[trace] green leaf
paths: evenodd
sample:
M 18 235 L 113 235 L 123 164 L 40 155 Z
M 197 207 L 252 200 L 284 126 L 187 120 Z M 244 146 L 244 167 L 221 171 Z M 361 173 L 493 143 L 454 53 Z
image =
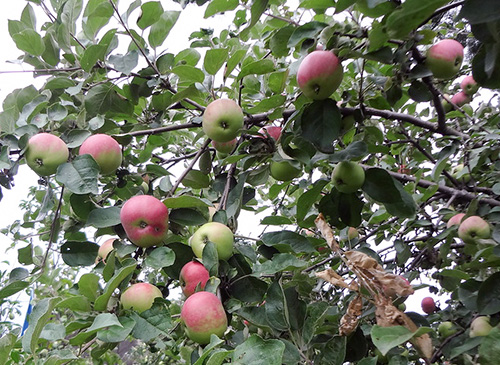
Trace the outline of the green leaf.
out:
M 219 263 L 218 252 L 216 246 L 212 241 L 208 241 L 203 248 L 202 255 L 202 260 L 205 267 L 209 272 L 210 276 L 218 276 Z
M 263 218 L 261 222 L 259 223 L 262 225 L 279 225 L 292 224 L 292 222 L 290 219 L 290 218 L 282 216 L 269 216 L 264 218 Z
M 85 242 L 77 241 L 67 241 L 62 245 L 60 250 L 63 260 L 67 265 L 72 266 L 89 266 L 94 264 L 97 257 L 97 253 L 100 246 L 92 242 L 84 241 Z
M 35 353 L 38 343 L 39 338 L 43 328 L 47 323 L 52 315 L 52 311 L 59 300 L 59 298 L 44 298 L 37 303 L 33 308 L 32 312 L 29 316 L 29 325 L 22 339 L 22 347 L 25 352 L 30 353 Z
M 1 300 L 19 292 L 19 291 L 23 290 L 29 286 L 30 284 L 29 282 L 21 281 L 15 281 L 0 289 L 0 300 Z
M 246 55 L 247 51 L 246 49 L 239 49 L 232 54 L 227 63 L 225 72 L 224 77 L 228 77 L 231 73 L 241 61 L 245 55 Z
M 284 230 L 280 231 L 274 232 L 269 232 L 262 235 L 261 239 L 263 243 L 267 246 L 274 247 L 283 252 L 290 252 L 291 249 L 296 253 L 310 253 L 315 252 L 314 248 L 307 238 L 297 233 L 291 231 Z
M 90 273 L 86 273 L 88 274 L 83 274 L 78 282 L 78 287 L 79 293 L 86 297 L 92 302 L 98 297 L 99 293 L 99 278 L 96 274 Z
M 380 351 L 383 355 L 387 354 L 389 350 L 399 345 L 404 343 L 409 340 L 415 336 L 419 336 L 432 330 L 429 328 L 425 328 L 421 327 L 417 332 L 412 332 L 405 327 L 401 326 L 397 326 L 383 327 L 378 325 L 374 325 L 371 330 L 371 338 L 374 344 Z
M 405 37 L 420 24 L 428 18 L 439 8 L 449 2 L 449 0 L 407 0 L 397 9 L 392 12 L 388 17 L 386 23 L 388 34 L 392 37 L 400 39 Z
M 223 48 L 219 49 L 211 49 L 206 52 L 204 60 L 204 68 L 207 73 L 211 75 L 215 75 L 226 61 L 228 56 L 229 52 L 227 48 Z
M 269 59 L 264 59 L 252 62 L 243 66 L 238 76 L 238 79 L 242 79 L 244 77 L 248 75 L 255 74 L 260 75 L 269 73 L 275 70 L 274 62 Z
M 120 211 L 121 211 L 120 207 L 107 207 L 105 208 L 100 208 L 92 210 L 88 215 L 87 226 L 92 226 L 96 228 L 105 228 L 113 226 L 120 224 Z
M 498 364 L 498 360 L 500 357 L 500 328 L 494 327 L 489 334 L 485 336 L 479 348 L 479 363 L 483 365 L 493 365 Z
M 10 356 L 9 356 L 17 341 L 17 336 L 12 333 L 7 333 L 2 337 L 0 339 L 0 365 L 2 365 L 6 364 L 9 359 Z
M 483 282 L 479 288 L 477 299 L 477 304 L 478 312 L 484 315 L 488 315 L 500 312 L 500 272 L 498 272 L 493 274 L 487 279 Z
M 93 69 L 96 64 L 98 60 L 103 60 L 106 51 L 106 47 L 102 45 L 91 45 L 85 49 L 82 56 L 80 60 L 81 65 L 83 70 L 89 72 Z
M 346 348 L 347 336 L 337 336 L 332 337 L 325 345 L 322 349 L 320 353 L 319 359 L 319 363 L 323 364 L 340 365 L 344 364 L 344 361 L 346 353 Z
M 97 331 L 97 338 L 101 341 L 109 343 L 118 343 L 126 340 L 128 336 L 132 331 L 136 323 L 132 318 L 126 317 L 119 317 L 118 320 L 120 325 L 112 325 L 108 327 L 103 328 Z
M 320 159 L 323 157 L 328 158 L 329 162 L 334 162 L 347 161 L 355 159 L 359 159 L 366 156 L 368 153 L 368 148 L 367 144 L 363 141 L 355 141 L 347 146 L 344 150 L 338 151 L 333 154 L 329 155 L 320 155 L 316 156 L 313 160 Z
M 274 274 L 278 272 L 291 270 L 304 268 L 307 264 L 307 262 L 297 259 L 294 255 L 287 253 L 282 253 L 274 255 L 272 260 L 259 264 L 254 264 L 254 270 L 252 274 L 254 276 L 266 275 L 270 275 Z
M 195 189 L 199 189 L 206 188 L 210 186 L 210 178 L 209 176 L 202 173 L 201 171 L 192 169 L 188 173 L 184 178 L 182 181 L 182 184 L 187 187 L 189 187 Z
M 316 39 L 317 37 L 324 28 L 329 25 L 326 23 L 315 21 L 311 22 L 307 23 L 296 28 L 289 38 L 287 45 L 289 48 L 293 48 L 306 39 Z
M 43 40 L 39 33 L 32 29 L 24 29 L 24 30 L 11 36 L 17 47 L 17 48 L 31 55 L 36 56 L 41 56 L 45 50 L 45 45 Z
M 110 327 L 116 326 L 122 328 L 122 325 L 114 313 L 99 313 L 95 318 L 91 326 L 85 331 L 78 334 L 74 337 L 70 339 L 70 344 L 77 346 L 82 344 L 88 341 L 92 337 L 100 330 L 105 328 Z
M 87 112 L 87 117 L 91 118 L 97 115 L 118 116 L 130 116 L 133 112 L 133 105 L 125 98 L 117 92 L 117 87 L 110 83 L 104 83 L 96 86 L 90 89 L 88 93 L 85 96 L 85 108 Z
M 276 339 L 265 340 L 253 333 L 246 341 L 236 347 L 232 356 L 232 363 L 236 364 L 255 365 L 261 364 L 272 365 L 281 365 L 285 347 L 284 343 Z
M 143 341 L 147 342 L 159 336 L 167 336 L 169 331 L 174 327 L 174 323 L 172 319 L 168 308 L 165 304 L 165 301 L 158 303 L 160 299 L 156 299 L 152 308 L 139 314 L 136 312 L 131 313 L 131 317 L 136 323 L 132 333 L 134 337 Z
M 175 261 L 175 255 L 174 251 L 167 247 L 158 247 L 148 254 L 145 260 L 146 265 L 153 268 L 158 269 L 165 267 L 171 266 Z
M 239 1 L 237 0 L 211 0 L 208 4 L 208 5 L 205 11 L 204 18 L 207 18 L 212 16 L 218 13 L 222 13 L 228 11 L 233 10 L 239 5 Z
M 90 0 L 85 8 L 83 15 L 82 23 L 83 27 L 83 31 L 86 37 L 90 40 L 94 40 L 97 33 L 102 27 L 108 23 L 114 11 L 111 5 L 108 0 Z
M 466 18 L 469 22 L 471 24 L 485 23 L 494 21 L 500 19 L 500 9 L 496 0 L 466 0 L 461 9 L 458 17 L 462 17 Z
M 184 208 L 188 208 L 207 207 L 212 206 L 211 202 L 205 199 L 192 196 L 188 195 L 183 195 L 179 197 L 168 198 L 162 201 L 167 207 L 171 209 Z
M 253 27 L 259 20 L 261 16 L 264 12 L 268 6 L 269 0 L 253 0 L 250 11 L 251 13 L 251 20 L 247 27 L 240 33 L 241 37 L 246 38 L 249 33 L 249 32 Z
M 202 224 L 207 223 L 207 218 L 202 214 L 198 211 L 194 209 L 184 208 L 175 209 L 170 211 L 169 216 L 169 220 L 178 224 L 182 226 L 197 226 Z
M 205 76 L 204 72 L 201 70 L 192 66 L 186 65 L 181 65 L 173 68 L 172 73 L 176 74 L 179 78 L 181 82 L 192 83 L 196 82 L 203 83 Z
M 319 151 L 327 153 L 332 153 L 334 150 L 333 144 L 338 137 L 341 127 L 342 116 L 334 100 L 330 99 L 320 101 L 316 101 L 305 107 L 305 108 L 300 118 L 301 121 L 302 137 L 315 145 Z
M 141 14 L 137 21 L 137 25 L 143 30 L 150 26 L 159 20 L 164 11 L 163 7 L 159 1 L 151 1 L 145 3 L 141 5 Z
M 460 355 L 473 349 L 479 345 L 483 342 L 483 337 L 476 337 L 474 338 L 467 338 L 464 342 L 460 342 L 460 345 L 458 346 L 453 347 L 450 352 L 449 357 L 450 360 Z
M 89 301 L 87 297 L 83 295 L 78 295 L 76 296 L 72 296 L 63 300 L 58 303 L 56 307 L 62 309 L 67 309 L 78 312 L 88 312 L 92 309 Z M 95 285 L 95 289 L 93 293 L 94 294 L 93 299 L 95 299 L 97 292 L 98 285 L 96 280 Z
M 107 307 L 109 300 L 116 289 L 125 278 L 132 274 L 136 267 L 138 263 L 134 260 L 130 260 L 133 262 L 119 269 L 111 279 L 107 283 L 103 291 L 103 294 L 97 298 L 94 305 L 94 309 L 97 311 L 105 311 Z
M 266 301 L 265 306 L 267 322 L 274 329 L 281 331 L 285 331 L 290 328 L 289 319 L 289 315 L 288 315 L 284 291 L 279 281 L 274 281 L 270 286 L 266 294 Z
M 180 14 L 180 11 L 166 11 L 161 15 L 160 19 L 151 26 L 150 33 L 148 39 L 151 47 L 156 48 L 162 44 L 177 21 Z
M 481 86 L 493 89 L 500 88 L 500 43 L 492 43 L 490 44 L 482 44 L 479 50 L 474 57 L 472 63 L 472 69 L 474 80 L 476 80 Z
M 290 49 L 288 45 L 289 40 L 295 30 L 295 27 L 291 25 L 278 29 L 274 35 L 271 38 L 269 42 L 269 46 L 274 57 L 285 57 L 290 53 Z
M 43 329 L 41 333 L 40 334 L 40 338 L 45 339 L 49 341 L 54 341 L 64 339 L 66 335 L 66 330 L 64 325 L 63 324 L 55 323 L 48 323 Z
M 139 55 L 138 51 L 133 50 L 128 53 L 124 55 L 111 55 L 109 58 L 109 62 L 113 64 L 114 68 L 118 71 L 126 75 L 130 74 L 132 70 L 136 67 L 138 63 Z
M 213 350 L 225 342 L 223 340 L 214 335 L 211 335 L 210 339 L 210 343 L 203 349 L 203 353 L 202 354 L 196 361 L 193 365 L 202 365 L 206 364 L 205 360 L 211 352 L 213 354 Z

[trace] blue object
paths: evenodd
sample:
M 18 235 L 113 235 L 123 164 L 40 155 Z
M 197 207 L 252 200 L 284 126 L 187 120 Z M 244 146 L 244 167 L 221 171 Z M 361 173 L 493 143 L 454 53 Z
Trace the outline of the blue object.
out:
M 24 323 L 22 329 L 21 336 L 23 336 L 28 327 L 29 323 L 29 315 L 30 315 L 32 311 L 32 306 L 33 292 L 32 290 L 30 297 L 29 303 L 26 314 Z

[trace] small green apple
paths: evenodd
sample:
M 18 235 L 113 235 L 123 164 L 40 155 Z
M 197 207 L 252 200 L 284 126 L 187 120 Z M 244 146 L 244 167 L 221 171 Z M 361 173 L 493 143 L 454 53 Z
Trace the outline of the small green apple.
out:
M 137 283 L 132 285 L 121 294 L 120 300 L 124 309 L 133 309 L 138 312 L 142 312 L 152 307 L 155 298 L 159 297 L 163 297 L 161 291 L 155 286 L 151 284 L 147 283 Z
M 337 190 L 343 193 L 352 193 L 357 191 L 364 184 L 365 178 L 365 173 L 363 167 L 357 163 L 352 161 L 342 161 L 336 165 L 332 173 L 332 177 L 333 183 Z
M 299 176 L 302 172 L 302 170 L 294 165 L 294 161 L 290 160 L 283 160 L 281 161 L 272 161 L 270 165 L 270 175 L 275 179 L 279 181 L 289 181 Z
M 461 222 L 465 215 L 464 213 L 458 213 L 450 218 L 447 223 L 447 228 L 457 225 L 459 226 Z
M 233 254 L 233 249 L 234 237 L 232 232 L 228 227 L 221 223 L 217 222 L 210 222 L 199 227 L 189 240 L 189 243 L 194 253 L 198 258 L 202 258 L 204 246 L 210 241 L 214 243 L 216 247 L 219 259 L 222 260 L 228 260 Z
M 490 333 L 493 328 L 490 323 L 490 318 L 485 316 L 479 316 L 472 321 L 470 328 L 469 336 L 472 338 L 475 337 L 486 336 Z
M 470 96 L 474 94 L 478 91 L 479 87 L 477 83 L 474 79 L 472 75 L 468 75 L 470 76 L 467 76 L 461 81 L 460 86 L 463 92 Z
M 209 104 L 206 108 L 203 114 L 202 125 L 203 130 L 208 137 L 214 141 L 219 142 L 228 142 L 236 138 L 243 127 L 244 121 L 244 115 L 239 105 L 235 101 L 228 99 L 217 99 Z
M 448 321 L 443 321 L 438 327 L 438 332 L 442 338 L 446 338 L 456 333 L 458 330 L 454 324 L 452 322 Z

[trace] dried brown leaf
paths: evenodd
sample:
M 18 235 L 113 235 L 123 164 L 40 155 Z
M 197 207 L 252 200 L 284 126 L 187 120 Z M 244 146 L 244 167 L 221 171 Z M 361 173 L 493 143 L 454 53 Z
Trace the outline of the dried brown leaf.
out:
M 322 236 L 326 241 L 331 250 L 337 253 L 340 253 L 340 247 L 334 236 L 333 231 L 329 225 L 326 221 L 322 213 L 321 212 L 315 220 L 315 224 Z
M 329 269 L 322 271 L 315 274 L 317 277 L 322 279 L 336 286 L 342 287 L 347 289 L 351 289 L 351 286 L 345 282 L 341 276 L 336 273 L 333 269 Z
M 357 327 L 360 315 L 362 314 L 363 305 L 361 296 L 358 296 L 352 300 L 349 304 L 347 311 L 341 319 L 340 323 L 339 332 L 341 336 L 346 336 L 352 333 Z

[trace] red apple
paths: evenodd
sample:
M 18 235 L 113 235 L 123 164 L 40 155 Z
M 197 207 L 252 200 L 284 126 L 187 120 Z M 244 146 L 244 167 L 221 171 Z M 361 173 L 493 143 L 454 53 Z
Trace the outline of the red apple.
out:
M 232 140 L 227 142 L 220 142 L 212 141 L 212 145 L 215 149 L 218 152 L 224 154 L 230 154 L 235 148 L 238 142 L 236 138 Z
M 436 306 L 433 298 L 431 297 L 426 297 L 422 299 L 421 305 L 422 311 L 428 314 L 429 314 L 433 313 L 436 309 Z
M 40 176 L 48 176 L 56 173 L 58 166 L 66 162 L 69 156 L 69 151 L 67 146 L 63 140 L 56 136 L 49 133 L 39 133 L 29 139 L 25 155 L 28 166 Z
M 148 247 L 160 244 L 165 240 L 168 232 L 168 209 L 161 201 L 154 197 L 149 195 L 139 195 L 133 197 L 126 201 L 121 210 L 120 215 L 121 222 L 126 233 L 131 242 L 140 247 Z
M 316 50 L 307 55 L 302 61 L 297 72 L 297 80 L 299 88 L 302 90 L 303 94 L 309 98 L 316 100 L 322 100 L 326 99 L 339 87 L 343 77 L 343 70 L 340 61 L 335 54 L 330 51 Z
M 114 173 L 122 163 L 122 153 L 121 148 L 117 141 L 110 136 L 105 134 L 97 134 L 89 137 L 84 141 L 79 150 L 79 155 L 90 154 L 95 159 L 99 166 L 102 174 L 105 175 Z
M 209 344 L 211 334 L 215 334 L 219 337 L 223 336 L 227 328 L 227 318 L 222 304 L 218 297 L 212 293 L 202 291 L 193 294 L 186 300 L 181 310 L 181 321 L 184 323 L 187 336 L 192 340 L 200 344 Z
M 120 300 L 124 309 L 133 309 L 138 312 L 142 312 L 152 307 L 155 298 L 163 296 L 160 290 L 155 286 L 151 284 L 147 283 L 137 283 L 132 285 L 121 294 Z
M 282 132 L 282 128 L 277 126 L 266 126 L 259 129 L 257 137 L 263 136 L 265 138 L 271 137 L 276 142 L 278 141 L 280 137 Z
M 491 234 L 491 230 L 489 224 L 485 220 L 478 216 L 471 216 L 462 221 L 458 229 L 458 235 L 465 243 L 472 244 L 476 243 L 478 239 L 485 239 L 490 238 Z
M 462 220 L 465 215 L 464 213 L 458 213 L 449 219 L 447 223 L 447 228 L 449 228 L 455 225 L 460 225 L 460 224 Z
M 104 261 L 110 252 L 114 249 L 113 244 L 116 239 L 117 238 L 113 238 L 106 240 L 99 248 L 98 253 L 98 257 Z
M 199 227 L 189 240 L 189 243 L 194 253 L 198 258 L 202 258 L 204 246 L 210 241 L 215 244 L 218 254 L 219 260 L 228 260 L 233 254 L 233 249 L 234 237 L 232 232 L 228 227 L 221 223 L 217 222 L 210 222 Z
M 182 290 L 185 296 L 188 297 L 194 293 L 197 286 L 200 285 L 200 288 L 203 290 L 206 284 L 210 277 L 208 270 L 204 266 L 204 265 L 197 261 L 191 261 L 183 266 L 180 272 L 180 282 Z
M 464 56 L 464 49 L 462 45 L 455 40 L 449 39 L 444 39 L 430 47 L 427 53 L 426 65 L 436 78 L 445 79 L 451 78 L 457 74 L 461 67 Z
M 465 93 L 465 92 L 462 91 L 456 94 L 451 98 L 451 102 L 457 106 L 460 107 L 468 103 L 472 100 L 470 96 Z
M 468 95 L 471 96 L 477 92 L 479 88 L 479 86 L 475 80 L 474 79 L 472 75 L 468 75 L 470 76 L 467 76 L 461 81 L 460 86 L 463 92 L 464 92 Z
M 244 117 L 242 110 L 235 101 L 228 99 L 217 99 L 209 104 L 203 113 L 202 126 L 203 130 L 208 137 L 217 142 L 228 142 L 236 138 L 243 127 Z

